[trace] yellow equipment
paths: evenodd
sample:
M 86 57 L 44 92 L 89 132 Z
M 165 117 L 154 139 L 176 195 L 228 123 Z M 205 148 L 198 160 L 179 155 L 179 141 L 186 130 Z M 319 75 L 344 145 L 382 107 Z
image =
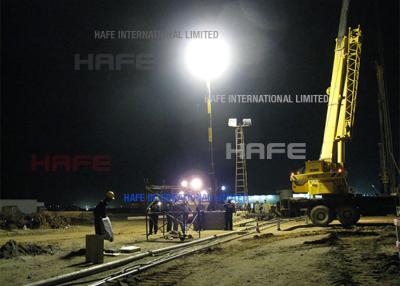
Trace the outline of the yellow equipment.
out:
M 347 173 L 345 169 L 345 143 L 351 138 L 351 130 L 354 123 L 359 75 L 361 48 L 361 27 L 347 29 L 347 19 L 349 0 L 343 0 L 338 33 L 335 49 L 331 83 L 327 90 L 329 98 L 325 126 L 322 148 L 319 160 L 305 162 L 305 167 L 296 173 L 292 173 L 290 177 L 293 193 L 306 193 L 312 198 L 305 204 L 310 212 L 310 216 L 314 224 L 322 226 L 330 223 L 337 216 L 342 225 L 351 225 L 357 222 L 360 216 L 358 210 L 351 202 L 350 196 L 346 179 Z M 312 199 L 317 195 L 322 195 L 323 200 Z
M 296 193 L 307 193 L 311 195 L 343 194 L 348 192 L 344 162 L 345 164 L 345 142 L 351 138 L 351 129 L 354 123 L 354 116 L 356 105 L 360 63 L 361 45 L 361 31 L 360 27 L 349 29 L 347 36 L 344 32 L 346 29 L 346 17 L 348 6 L 348 0 L 342 3 L 343 4 L 338 36 L 336 42 L 331 84 L 327 91 L 329 98 L 322 149 L 319 160 L 305 162 L 305 168 L 297 172 L 291 174 L 292 190 Z

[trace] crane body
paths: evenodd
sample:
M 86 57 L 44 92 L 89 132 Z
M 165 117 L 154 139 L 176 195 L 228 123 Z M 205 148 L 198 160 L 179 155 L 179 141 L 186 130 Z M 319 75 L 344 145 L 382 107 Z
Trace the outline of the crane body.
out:
M 338 194 L 344 194 L 348 192 L 346 180 L 345 163 L 345 144 L 351 137 L 351 129 L 354 123 L 354 116 L 356 105 L 357 91 L 359 75 L 361 48 L 361 29 L 358 27 L 353 29 L 348 29 L 348 35 L 336 39 L 336 43 L 334 61 L 330 87 L 327 90 L 329 97 L 322 148 L 319 160 L 305 162 L 304 172 L 300 172 L 291 175 L 292 187 L 293 192 L 300 193 L 307 193 L 311 195 Z
M 329 98 L 327 110 L 323 140 L 319 160 L 306 161 L 304 167 L 290 176 L 293 193 L 299 193 L 308 194 L 309 198 L 297 200 L 281 200 L 281 209 L 299 214 L 301 210 L 306 210 L 314 225 L 326 226 L 336 218 L 345 226 L 353 225 L 359 220 L 360 215 L 369 214 L 377 215 L 390 213 L 395 209 L 396 201 L 389 197 L 370 198 L 353 195 L 346 181 L 347 175 L 345 163 L 345 145 L 351 138 L 351 133 L 354 122 L 357 99 L 360 65 L 362 32 L 360 26 L 353 28 L 347 28 L 347 19 L 349 0 L 343 0 L 339 25 L 339 29 L 334 51 L 334 58 L 330 85 L 327 90 Z

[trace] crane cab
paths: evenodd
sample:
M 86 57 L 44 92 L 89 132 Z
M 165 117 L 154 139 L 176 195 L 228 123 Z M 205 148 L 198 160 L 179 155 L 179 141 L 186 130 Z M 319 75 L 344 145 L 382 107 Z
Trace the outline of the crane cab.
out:
M 292 183 L 292 189 L 294 193 L 306 193 L 312 196 L 317 195 L 343 194 L 348 192 L 346 181 L 346 173 L 343 168 L 342 164 L 328 162 L 321 160 L 305 161 L 305 167 L 296 173 L 292 173 L 290 179 Z

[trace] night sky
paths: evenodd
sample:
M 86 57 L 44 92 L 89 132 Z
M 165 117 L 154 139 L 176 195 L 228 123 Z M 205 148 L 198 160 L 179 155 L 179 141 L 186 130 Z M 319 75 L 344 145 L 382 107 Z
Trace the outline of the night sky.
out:
M 102 40 L 94 38 L 94 30 L 159 30 L 165 34 L 177 30 L 217 30 L 221 38 L 230 43 L 233 57 L 229 70 L 220 78 L 212 83 L 213 94 L 324 94 L 330 83 L 334 46 L 338 28 L 341 0 L 287 1 L 46 1 L 2 1 L 1 130 L 1 182 L 3 198 L 36 198 L 47 203 L 89 205 L 100 199 L 106 189 L 113 189 L 121 199 L 123 193 L 143 192 L 145 177 L 155 184 L 177 184 L 185 174 L 208 171 L 207 117 L 204 99 L 206 88 L 205 83 L 188 73 L 183 61 L 183 50 L 188 41 L 183 39 L 123 40 L 114 39 Z M 396 158 L 399 158 L 399 90 L 398 86 L 399 48 L 399 0 L 380 1 L 352 0 L 350 4 L 349 26 L 361 25 L 364 34 L 358 102 L 353 138 L 347 149 L 347 166 L 350 184 L 360 190 L 369 190 L 372 183 L 379 188 L 377 87 L 374 62 L 378 57 L 378 23 L 382 27 L 386 85 L 390 104 Z M 226 125 L 229 117 L 252 118 L 253 126 L 245 130 L 246 142 L 307 142 L 307 160 L 319 159 L 327 104 L 239 104 L 215 103 L 214 110 L 215 165 L 219 184 L 225 184 L 231 192 L 234 187 L 234 160 L 225 160 L 225 143 L 234 143 L 234 130 Z M 279 155 L 270 160 L 248 160 L 249 192 L 253 194 L 274 194 L 276 190 L 290 188 L 289 173 L 303 166 L 303 160 L 291 160 Z M 55 172 L 31 171 L 31 157 L 34 153 L 41 158 L 47 155 L 109 155 L 112 163 L 110 172 L 97 172 L 83 167 L 74 173 L 60 169 Z M 153 54 L 156 63 L 151 70 L 139 70 L 133 66 L 123 66 L 121 71 L 106 69 L 90 71 L 86 68 L 74 70 L 74 55 L 79 54 L 84 58 L 91 54 Z

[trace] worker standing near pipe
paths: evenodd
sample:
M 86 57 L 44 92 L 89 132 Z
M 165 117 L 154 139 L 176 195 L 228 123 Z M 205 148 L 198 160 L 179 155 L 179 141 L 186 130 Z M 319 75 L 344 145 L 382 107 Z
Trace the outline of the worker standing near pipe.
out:
M 205 207 L 201 202 L 201 200 L 198 205 L 197 204 L 196 209 L 198 217 L 198 226 L 199 230 L 203 230 L 203 225 L 204 215 Z
M 149 235 L 153 234 L 153 228 L 156 235 L 158 231 L 158 219 L 159 213 L 161 209 L 161 202 L 157 196 L 153 199 L 155 200 L 150 204 L 148 208 L 150 220 L 149 221 L 149 226 L 150 232 L 149 230 Z
M 166 215 L 167 219 L 167 232 L 171 232 L 173 227 L 174 219 L 173 213 L 171 213 L 173 210 L 173 202 L 171 198 L 165 205 L 164 211 Z
M 225 214 L 225 230 L 233 230 L 233 213 L 236 212 L 235 207 L 235 205 L 233 201 L 229 199 L 225 205 L 224 204 Z
M 104 235 L 105 233 L 105 229 L 103 223 L 103 219 L 107 218 L 107 210 L 106 210 L 108 203 L 115 199 L 115 193 L 111 191 L 107 191 L 105 198 L 99 202 L 96 206 L 94 210 L 94 217 L 95 233 L 98 235 Z

